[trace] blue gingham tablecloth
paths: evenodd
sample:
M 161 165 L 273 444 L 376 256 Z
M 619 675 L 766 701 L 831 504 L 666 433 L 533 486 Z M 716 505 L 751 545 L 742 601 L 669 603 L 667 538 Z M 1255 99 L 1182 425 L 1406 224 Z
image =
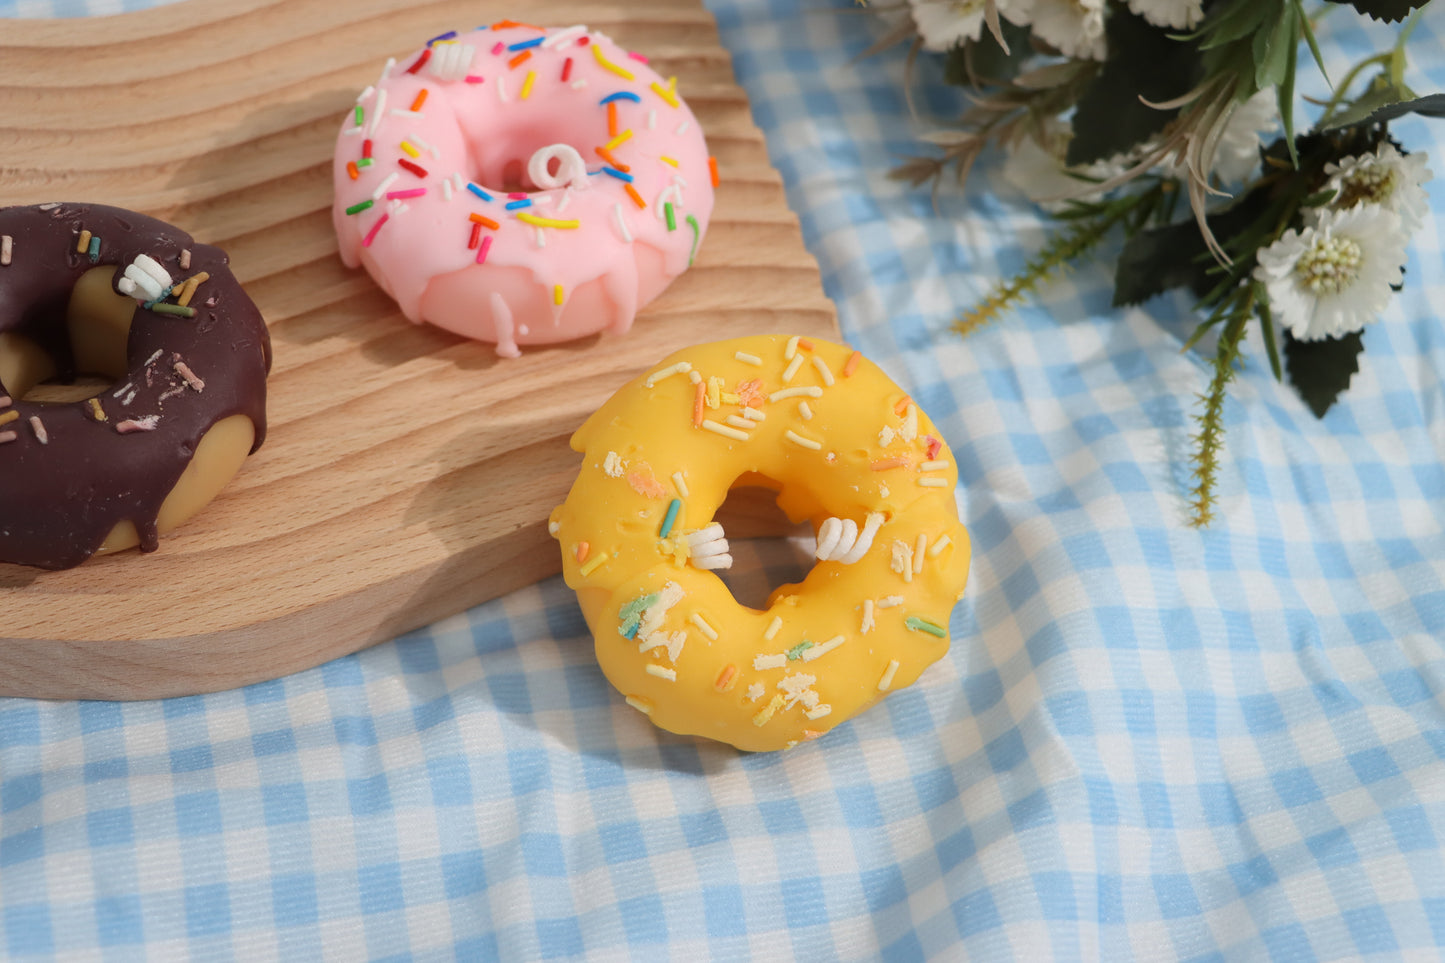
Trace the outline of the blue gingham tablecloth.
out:
M 857 59 L 883 32 L 879 20 L 833 0 L 710 0 L 850 341 L 881 363 L 931 412 L 958 456 L 961 502 L 977 555 L 966 598 L 952 616 L 953 651 L 911 688 L 821 740 L 782 754 L 748 755 L 659 733 L 609 689 L 572 596 L 556 578 L 353 657 L 242 691 L 144 704 L 0 702 L 0 952 L 18 958 L 751 960 L 756 959 L 1439 959 L 1445 944 L 1445 537 L 1445 412 L 1441 261 L 1442 187 L 1430 185 L 1436 218 L 1413 241 L 1406 288 L 1367 335 L 1364 366 L 1343 402 L 1318 422 L 1254 351 L 1227 404 L 1221 517 L 1205 532 L 1185 524 L 1193 395 L 1206 385 L 1202 358 L 1178 349 L 1194 322 L 1182 300 L 1109 310 L 1109 254 L 1055 284 L 1014 318 L 961 341 L 947 330 L 951 315 L 1024 260 L 1049 228 L 1031 206 L 1005 196 L 997 165 L 983 165 L 966 200 L 947 187 L 938 201 L 885 178 L 924 127 L 904 107 L 902 49 Z M 1445 89 L 1445 18 L 1433 14 L 1414 35 L 1412 86 Z M 756 549 L 739 565 L 737 592 L 758 591 L 797 563 L 794 552 Z M 1332 76 L 1380 41 L 1326 18 L 1323 51 Z M 961 104 L 925 63 L 917 91 L 923 114 L 945 114 Z M 1445 159 L 1445 124 L 1398 123 L 1405 144 Z M 85 14 L 99 5 L 0 0 L 0 14 Z

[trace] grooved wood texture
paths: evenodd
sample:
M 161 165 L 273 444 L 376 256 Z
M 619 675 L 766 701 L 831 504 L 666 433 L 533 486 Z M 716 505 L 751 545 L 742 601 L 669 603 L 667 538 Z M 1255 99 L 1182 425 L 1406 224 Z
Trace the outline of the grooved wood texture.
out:
M 53 698 L 152 698 L 218 690 L 294 672 L 403 633 L 557 572 L 561 563 L 544 521 L 569 488 L 580 460 L 565 444 L 572 430 L 618 386 L 678 347 L 718 338 L 780 331 L 837 337 L 835 318 L 714 26 L 700 0 L 641 0 L 637 2 L 437 2 L 407 8 L 394 0 L 230 0 L 189 3 L 82 21 L 8 21 L 0 35 L 0 204 L 94 200 L 163 217 L 224 250 L 270 325 L 276 360 L 270 383 L 270 438 L 217 500 L 148 556 L 123 552 L 58 574 L 0 564 L 0 694 Z M 432 35 L 509 17 L 553 24 L 585 23 L 648 55 L 663 76 L 673 74 L 704 127 L 723 176 L 711 228 L 694 267 L 642 314 L 629 336 L 594 338 L 500 362 L 488 347 L 407 322 L 367 276 L 340 264 L 330 224 L 329 164 L 337 123 L 388 56 L 402 56 Z

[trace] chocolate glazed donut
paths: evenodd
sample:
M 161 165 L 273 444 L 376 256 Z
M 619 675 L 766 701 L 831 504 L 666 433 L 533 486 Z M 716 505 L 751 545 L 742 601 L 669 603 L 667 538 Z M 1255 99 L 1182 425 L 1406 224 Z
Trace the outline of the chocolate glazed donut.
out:
M 143 552 L 156 550 L 159 531 L 172 527 L 206 502 L 265 437 L 265 382 L 272 362 L 269 335 L 259 311 L 230 272 L 225 254 L 156 219 L 114 207 L 70 203 L 0 208 L 0 395 L 0 501 L 0 561 L 56 569 L 73 567 L 93 554 L 138 544 Z M 69 381 L 84 372 L 117 379 L 95 397 L 72 403 L 23 400 L 33 384 L 51 377 Z M 220 466 L 201 469 L 202 455 Z M 186 280 L 201 277 L 188 293 Z

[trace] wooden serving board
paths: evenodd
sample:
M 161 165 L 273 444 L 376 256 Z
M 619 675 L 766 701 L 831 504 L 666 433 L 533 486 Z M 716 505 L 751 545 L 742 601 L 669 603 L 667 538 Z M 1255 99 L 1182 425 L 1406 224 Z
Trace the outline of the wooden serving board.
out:
M 398 0 L 193 0 L 136 13 L 80 21 L 8 21 L 0 33 L 0 205 L 64 200 L 111 203 L 161 217 L 230 252 L 233 268 L 268 320 L 276 359 L 269 387 L 270 438 L 216 501 L 147 556 L 131 551 L 56 573 L 0 564 L 0 696 L 137 699 L 215 691 L 298 671 L 424 625 L 557 572 L 560 553 L 544 529 L 547 515 L 566 495 L 581 459 L 566 446 L 569 434 L 617 387 L 675 349 L 716 338 L 778 331 L 836 337 L 836 319 L 713 23 L 700 0 L 403 3 Z M 337 123 L 389 56 L 403 56 L 430 36 L 509 17 L 556 24 L 586 23 L 647 54 L 662 75 L 673 75 L 704 127 L 722 173 L 712 225 L 695 266 L 643 313 L 628 336 L 596 338 L 499 361 L 489 347 L 408 322 L 365 274 L 340 264 L 330 222 L 330 161 Z

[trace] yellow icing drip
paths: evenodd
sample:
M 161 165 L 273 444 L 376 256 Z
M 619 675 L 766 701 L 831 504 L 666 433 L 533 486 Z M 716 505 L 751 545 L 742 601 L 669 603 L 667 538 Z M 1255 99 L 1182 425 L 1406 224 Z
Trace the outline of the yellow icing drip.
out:
M 591 628 L 600 665 L 614 687 L 649 704 L 651 721 L 669 731 L 705 736 L 751 751 L 779 750 L 840 724 L 886 695 L 913 683 L 924 669 L 947 653 L 948 640 L 907 626 L 907 620 L 947 628 L 952 607 L 963 592 L 970 560 L 969 538 L 955 507 L 956 464 L 946 446 L 929 453 L 929 438 L 942 439 L 936 427 L 875 364 L 863 359 L 848 377 L 841 375 L 853 350 L 814 339 L 812 355 L 822 358 L 836 382 L 826 387 L 819 365 L 797 369 L 791 385 L 821 388 L 819 397 L 807 397 L 811 419 L 804 422 L 795 399 L 760 405 L 765 415 L 740 440 L 694 426 L 695 387 L 687 378 L 662 378 L 647 388 L 644 375 L 625 386 L 585 422 L 570 441 L 588 465 L 598 464 L 613 450 L 630 464 L 645 460 L 659 479 L 685 472 L 689 494 L 650 499 L 622 479 L 583 469 L 566 500 L 551 516 L 568 539 L 606 547 L 611 559 L 583 575 L 575 556 L 563 550 L 564 573 Z M 764 612 L 740 606 L 714 572 L 697 568 L 680 525 L 665 540 L 658 536 L 671 499 L 678 496 L 688 532 L 704 529 L 738 480 L 779 488 L 778 504 L 793 522 L 809 520 L 815 529 L 830 515 L 862 524 L 870 512 L 884 513 L 885 521 L 858 562 L 820 561 L 802 583 L 775 589 Z M 709 386 L 761 379 L 762 397 L 783 388 L 785 336 L 758 336 L 695 346 L 666 359 L 653 370 L 684 362 L 707 376 Z M 660 663 L 677 672 L 673 682 L 647 671 L 663 650 L 640 653 L 638 640 L 624 636 L 624 613 L 672 582 L 683 594 L 647 631 L 686 640 Z M 897 484 L 881 490 L 872 462 L 903 454 L 914 464 L 943 462 L 928 474 L 944 487 Z M 905 579 L 892 549 L 897 546 L 947 546 Z M 868 633 L 860 630 L 866 600 L 902 599 L 876 608 Z M 710 641 L 691 618 L 701 611 L 719 638 Z M 787 432 L 822 442 L 817 451 L 787 440 Z M 719 394 L 719 418 L 744 412 Z M 763 637 L 776 616 L 783 624 L 770 640 Z M 739 360 L 737 354 L 762 359 L 761 367 Z M 879 440 L 885 426 L 891 436 L 886 447 Z

